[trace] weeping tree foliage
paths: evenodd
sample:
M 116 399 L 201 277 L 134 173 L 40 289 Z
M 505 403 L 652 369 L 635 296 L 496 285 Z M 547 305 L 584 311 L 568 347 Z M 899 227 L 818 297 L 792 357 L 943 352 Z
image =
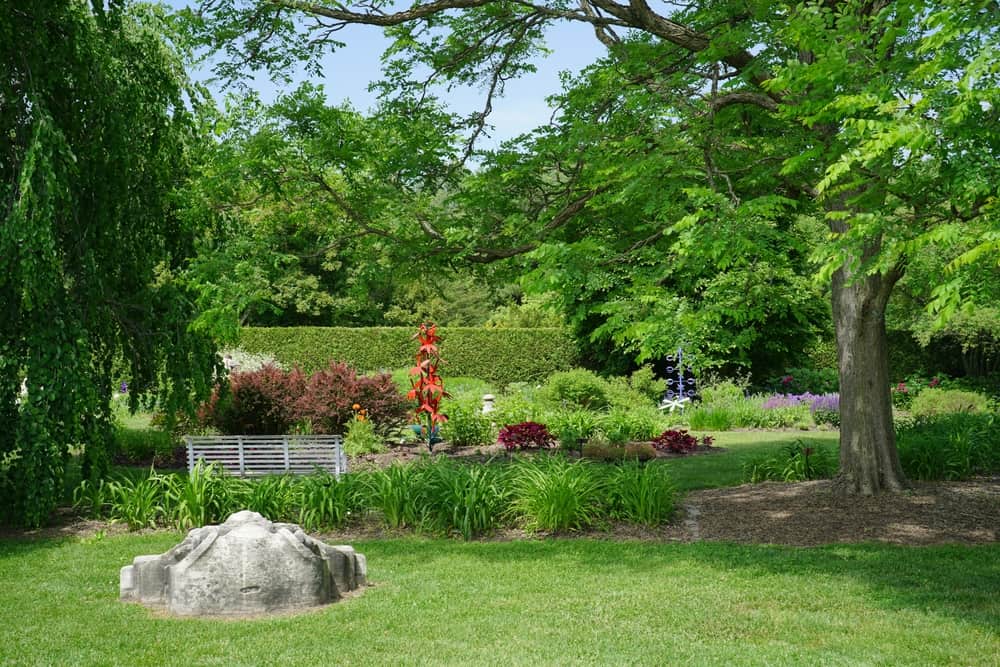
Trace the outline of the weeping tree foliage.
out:
M 904 488 L 892 427 L 884 311 L 912 255 L 949 237 L 987 231 L 985 238 L 954 262 L 995 261 L 1000 173 L 1000 114 L 997 17 L 1000 7 L 995 0 L 829 0 L 793 2 L 709 0 L 651 5 L 645 1 L 513 2 L 506 0 L 441 0 L 418 2 L 404 9 L 380 0 L 349 5 L 321 0 L 205 0 L 193 23 L 212 45 L 229 53 L 226 75 L 250 65 L 279 68 L 301 59 L 312 65 L 347 23 L 381 26 L 396 40 L 389 56 L 389 83 L 404 96 L 419 98 L 429 80 L 480 84 L 487 98 L 481 112 L 468 119 L 470 141 L 475 141 L 505 81 L 526 71 L 541 48 L 546 26 L 558 20 L 587 24 L 609 51 L 604 74 L 611 81 L 603 100 L 583 95 L 563 109 L 564 123 L 583 139 L 590 130 L 617 161 L 596 160 L 603 170 L 588 170 L 586 140 L 555 143 L 549 171 L 522 178 L 537 205 L 501 216 L 483 216 L 471 221 L 467 258 L 484 262 L 538 250 L 560 230 L 574 227 L 583 237 L 612 205 L 639 215 L 613 221 L 622 228 L 645 227 L 648 234 L 627 246 L 618 263 L 632 262 L 659 235 L 680 238 L 692 227 L 706 230 L 688 235 L 687 257 L 733 257 L 739 246 L 712 231 L 721 221 L 744 220 L 748 225 L 729 225 L 729 234 L 764 224 L 780 232 L 797 216 L 823 222 L 827 230 L 810 244 L 810 253 L 830 291 L 832 322 L 837 340 L 842 412 L 840 478 L 845 491 L 864 494 Z M 934 297 L 946 313 L 963 298 L 962 282 L 945 274 Z M 628 118 L 646 119 L 634 132 L 602 132 Z M 645 279 L 642 292 L 626 298 L 641 306 L 656 298 Z M 457 236 L 428 225 L 427 236 L 447 243 Z M 626 328 L 641 332 L 652 323 L 630 321 L 613 312 Z M 781 275 L 785 267 L 771 251 L 768 271 Z M 516 155 L 497 155 L 497 165 L 519 163 Z M 475 248 L 483 242 L 513 241 L 505 247 Z M 663 281 L 686 280 L 660 267 Z M 621 114 L 635 104 L 646 105 L 640 114 Z M 650 318 L 662 317 L 664 308 L 646 308 Z M 723 289 L 738 292 L 740 280 Z M 639 99 L 624 91 L 642 89 Z
M 175 277 L 190 249 L 194 232 L 175 215 L 172 197 L 188 170 L 188 148 L 197 137 L 183 66 L 163 35 L 168 27 L 151 8 L 75 0 L 25 0 L 0 12 L 0 244 L 0 519 L 37 527 L 46 520 L 61 494 L 69 447 L 84 444 L 84 475 L 97 478 L 106 470 L 112 427 L 110 404 L 113 378 L 128 377 L 131 403 L 159 388 L 163 408 L 174 409 L 205 389 L 216 361 L 212 342 L 186 331 L 193 314 L 190 298 Z

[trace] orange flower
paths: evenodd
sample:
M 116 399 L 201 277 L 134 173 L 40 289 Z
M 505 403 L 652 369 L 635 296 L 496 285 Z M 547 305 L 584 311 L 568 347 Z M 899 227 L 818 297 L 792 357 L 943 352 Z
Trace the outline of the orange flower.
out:
M 355 411 L 359 410 L 361 406 L 357 403 L 354 403 L 352 406 L 352 410 L 356 410 Z

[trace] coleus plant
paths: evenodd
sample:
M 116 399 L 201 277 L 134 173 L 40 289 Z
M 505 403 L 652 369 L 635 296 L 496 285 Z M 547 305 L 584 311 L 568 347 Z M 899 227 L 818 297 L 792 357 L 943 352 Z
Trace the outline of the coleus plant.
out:
M 431 453 L 439 425 L 447 421 L 447 416 L 440 412 L 441 399 L 450 395 L 444 390 L 442 379 L 438 373 L 438 368 L 442 362 L 438 346 L 440 338 L 433 323 L 422 323 L 413 338 L 419 341 L 419 347 L 416 354 L 416 364 L 410 371 L 412 388 L 407 395 L 408 399 L 417 401 L 415 415 L 417 423 L 420 427 L 420 435 L 425 438 L 428 449 Z

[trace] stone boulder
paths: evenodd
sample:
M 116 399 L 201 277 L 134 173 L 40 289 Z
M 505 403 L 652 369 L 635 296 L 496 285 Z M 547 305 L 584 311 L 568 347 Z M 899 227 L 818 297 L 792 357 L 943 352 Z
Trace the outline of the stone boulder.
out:
M 366 584 L 366 559 L 349 546 L 331 546 L 306 535 L 298 525 L 271 522 L 256 512 L 242 511 L 231 515 L 224 524 L 192 529 L 181 543 L 161 555 L 140 556 L 120 571 L 120 599 L 137 602 L 183 616 L 243 616 L 300 610 L 330 603 Z

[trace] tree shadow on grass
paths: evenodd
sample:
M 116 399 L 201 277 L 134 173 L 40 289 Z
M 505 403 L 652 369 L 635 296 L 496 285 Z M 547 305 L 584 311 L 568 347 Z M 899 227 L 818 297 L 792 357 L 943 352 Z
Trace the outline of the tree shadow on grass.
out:
M 777 586 L 781 577 L 803 578 L 800 590 L 808 590 L 811 581 L 839 581 L 864 587 L 865 602 L 889 610 L 931 611 L 974 624 L 995 633 L 1000 631 L 1000 545 L 915 547 L 875 544 L 852 544 L 811 547 L 741 545 L 722 543 L 666 544 L 561 538 L 497 543 L 405 540 L 357 545 L 377 565 L 379 559 L 391 560 L 396 567 L 442 570 L 453 564 L 456 555 L 476 561 L 486 576 L 515 576 L 521 572 L 570 571 L 582 576 L 644 578 L 663 576 L 696 576 L 724 580 L 734 576 L 746 586 Z M 687 565 L 669 573 L 673 565 L 682 562 Z

